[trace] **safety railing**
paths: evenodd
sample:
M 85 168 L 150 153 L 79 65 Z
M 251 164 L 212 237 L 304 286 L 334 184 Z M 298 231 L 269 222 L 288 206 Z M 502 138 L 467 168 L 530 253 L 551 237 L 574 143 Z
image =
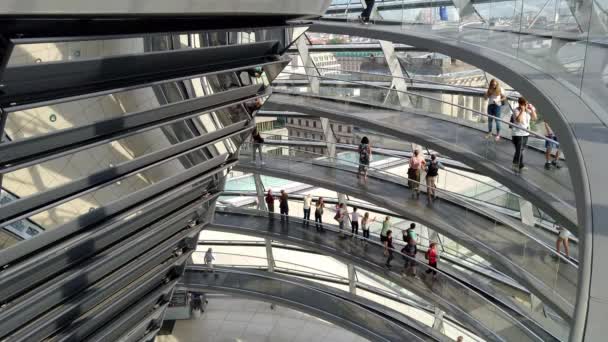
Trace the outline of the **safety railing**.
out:
M 473 127 L 483 131 L 487 129 L 487 123 L 493 121 L 505 126 L 501 131 L 502 136 L 510 136 L 508 128 L 515 129 L 527 132 L 533 138 L 559 146 L 559 142 L 549 138 L 531 129 L 527 129 L 504 118 L 500 115 L 496 116 L 455 103 L 417 92 L 396 89 L 363 81 L 354 81 L 339 75 L 326 76 L 316 75 L 312 76 L 302 73 L 283 71 L 282 74 L 294 75 L 342 82 L 344 85 L 349 84 L 370 89 L 374 89 L 378 92 L 359 92 L 358 96 L 345 96 L 345 93 L 333 98 L 339 100 L 346 97 L 355 106 L 368 105 L 372 104 L 382 107 L 414 108 L 430 114 L 438 114 L 445 115 L 469 127 Z M 461 133 L 462 129 L 455 128 L 448 133 L 453 137 L 463 139 L 470 136 L 470 130 Z M 307 91 L 305 87 L 287 88 L 287 92 L 305 93 L 314 96 L 320 96 L 310 89 Z M 512 105 L 500 107 L 506 107 L 511 114 Z M 339 83 L 333 87 L 341 88 Z M 361 101 L 358 105 L 355 101 Z M 276 85 L 275 88 L 281 89 Z
M 535 332 L 531 331 L 525 323 L 536 322 L 529 314 L 520 310 L 517 318 L 496 305 L 494 301 L 483 296 L 467 284 L 442 271 L 440 266 L 436 269 L 417 259 L 406 255 L 394 248 L 390 252 L 396 257 L 401 257 L 416 264 L 419 274 L 425 274 L 427 270 L 436 272 L 435 276 L 424 279 L 410 277 L 406 282 L 412 286 L 407 288 L 420 296 L 420 290 L 439 296 L 435 298 L 439 306 L 447 305 L 451 307 L 457 306 L 459 310 L 463 310 L 459 315 L 467 316 L 478 322 L 480 326 L 494 334 L 494 338 L 500 340 L 512 340 L 514 331 L 517 330 L 516 334 L 520 340 L 540 340 Z M 366 250 L 370 251 L 371 245 L 378 249 L 379 255 L 385 246 L 381 243 L 373 239 L 367 239 L 359 235 L 354 235 L 345 229 L 341 229 L 331 224 L 322 223 L 322 231 L 335 233 L 346 238 L 352 238 L 368 244 Z M 270 216 L 278 220 L 281 215 L 258 210 L 229 206 L 218 207 L 219 212 L 227 212 L 247 215 Z M 307 234 L 314 233 L 315 221 L 309 221 L 308 227 L 302 224 L 305 220 L 290 216 L 290 222 L 297 222 L 288 226 L 290 230 L 294 228 Z M 378 255 L 374 257 L 368 252 L 365 257 L 372 263 L 378 262 L 378 256 L 384 264 L 385 256 Z M 506 325 L 513 328 L 505 329 Z M 436 287 L 435 284 L 443 284 Z M 500 335 L 505 333 L 509 336 Z M 423 287 L 418 287 L 421 283 Z M 459 298 L 454 298 L 455 294 Z
M 364 290 L 380 297 L 382 301 L 374 296 L 361 296 L 381 305 L 396 308 L 405 305 L 409 310 L 398 310 L 400 313 L 412 318 L 422 324 L 432 327 L 433 319 L 428 319 L 433 317 L 435 312 L 434 307 L 428 303 L 423 302 L 420 298 L 412 294 L 409 298 L 404 296 L 402 291 L 393 291 L 389 287 L 383 288 L 359 281 L 355 275 L 354 283 L 357 288 Z M 302 276 L 313 281 L 319 281 L 323 283 L 328 281 L 345 286 L 349 286 L 349 279 L 338 274 L 329 272 L 298 263 L 294 263 L 278 259 L 274 259 L 275 263 L 279 263 L 292 266 L 294 267 L 283 267 L 274 265 L 273 270 L 282 274 L 293 275 L 298 277 Z M 472 339 L 477 340 L 481 340 L 480 338 L 464 328 L 453 318 L 447 315 L 446 319 L 450 326 L 456 329 L 460 335 L 465 334 Z M 231 268 L 245 268 L 263 270 L 269 270 L 268 266 L 241 265 L 233 263 L 228 263 L 214 262 L 214 267 Z M 270 262 L 267 258 L 245 254 L 218 252 L 213 251 L 213 255 L 219 255 L 242 258 L 248 258 Z M 214 240 L 199 240 L 206 245 L 213 245 Z M 204 251 L 195 251 L 194 254 L 204 254 Z M 395 302 L 391 305 L 387 305 L 386 300 Z M 420 317 L 422 312 L 426 317 Z M 302 269 L 309 269 L 312 271 L 305 271 Z M 202 265 L 195 262 L 193 265 Z
M 481 203 L 488 203 L 495 206 L 503 207 L 510 210 L 519 211 L 519 200 L 520 196 L 512 192 L 507 188 L 499 184 L 490 184 L 492 180 L 484 181 L 478 178 L 488 178 L 478 175 L 472 176 L 464 172 L 456 171 L 446 167 L 441 172 L 437 180 L 437 187 L 453 192 L 458 195 L 477 200 Z M 315 140 L 303 137 L 296 137 L 269 133 L 265 135 L 262 131 L 261 135 L 267 137 L 265 143 L 271 148 L 270 146 L 286 144 L 286 140 L 293 142 L 304 141 L 308 142 L 321 143 L 320 148 L 331 146 L 335 146 L 337 150 L 345 150 L 358 151 L 358 146 L 348 144 L 331 142 L 324 140 Z M 377 157 L 371 159 L 370 165 L 375 169 L 385 170 L 398 176 L 400 172 L 406 173 L 402 170 L 398 166 L 406 166 L 410 159 L 393 153 L 386 152 L 376 153 L 374 147 L 371 154 L 383 156 L 379 161 Z M 320 154 L 308 151 L 305 147 L 301 154 L 302 157 L 310 153 L 312 158 L 328 158 Z M 358 155 L 352 154 L 354 159 L 347 159 L 350 163 L 344 165 L 353 165 L 353 163 L 358 163 Z M 461 185 L 473 182 L 472 186 L 468 186 L 465 190 L 461 189 Z M 420 151 L 425 157 L 429 157 L 430 151 Z M 280 141 L 269 139 L 279 137 L 284 140 Z M 344 158 L 339 157 L 335 159 L 340 163 Z M 426 177 L 421 177 L 424 184 L 426 181 Z
M 378 25 L 385 25 L 388 30 L 410 34 L 423 33 L 429 38 L 446 39 L 452 40 L 473 49 L 479 47 L 499 55 L 503 55 L 527 64 L 533 68 L 540 74 L 550 77 L 562 84 L 590 105 L 603 122 L 608 122 L 606 87 L 608 79 L 597 75 L 605 75 L 607 66 L 608 46 L 605 39 L 608 32 L 608 14 L 599 1 L 594 0 L 581 5 L 566 5 L 562 2 L 545 1 L 540 3 L 528 0 L 521 1 L 515 4 L 502 0 L 494 0 L 482 3 L 459 3 L 454 6 L 445 6 L 432 1 L 420 2 L 404 0 L 389 2 L 393 5 L 388 7 L 387 2 L 375 2 L 377 10 L 371 19 Z M 353 24 L 357 23 L 362 7 L 344 9 L 342 3 L 329 7 L 324 18 L 345 20 Z M 559 13 L 559 15 L 545 15 L 548 13 Z M 572 49 L 575 44 L 578 48 Z
M 561 254 L 557 254 L 555 250 L 529 233 L 518 224 L 495 212 L 478 206 L 462 197 L 441 189 L 435 189 L 436 194 L 453 205 L 457 205 L 463 213 L 465 218 L 470 216 L 483 217 L 486 223 L 483 231 L 473 228 L 463 227 L 458 231 L 450 232 L 463 241 L 467 241 L 473 246 L 478 246 L 499 256 L 504 257 L 505 252 L 503 242 L 511 246 L 508 250 L 509 258 L 503 260 L 509 267 L 518 269 L 521 274 L 538 288 L 553 294 L 557 298 L 567 307 L 566 311 L 572 310 L 575 300 L 578 269 L 576 264 Z M 300 151 L 291 147 L 280 147 L 285 152 L 276 154 L 267 154 L 267 159 L 281 162 L 274 166 L 284 172 L 299 174 L 313 171 L 314 165 L 324 166 L 332 168 L 343 168 L 333 157 L 322 161 L 306 159 L 296 156 Z M 397 176 L 388 172 L 370 167 L 369 172 L 370 176 L 407 187 L 412 186 L 421 190 L 426 190 L 426 185 L 416 181 Z M 339 184 L 345 181 L 337 177 L 335 173 L 327 172 L 324 180 Z M 242 154 L 245 155 L 251 152 L 251 145 L 247 143 L 242 145 Z M 543 256 L 557 258 L 553 262 L 545 260 Z M 354 166 L 359 165 L 342 159 L 341 163 L 349 163 Z M 516 235 L 507 236 L 500 233 L 506 231 Z M 504 240 L 500 244 L 495 238 L 499 236 Z M 488 244 L 484 239 L 495 244 Z M 365 188 L 365 182 L 360 185 Z

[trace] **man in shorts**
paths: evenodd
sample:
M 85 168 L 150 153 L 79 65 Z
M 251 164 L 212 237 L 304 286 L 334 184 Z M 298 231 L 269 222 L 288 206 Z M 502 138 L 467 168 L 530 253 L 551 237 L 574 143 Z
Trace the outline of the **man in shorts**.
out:
M 559 149 L 558 138 L 556 134 L 552 130 L 548 123 L 545 120 L 546 137 L 556 142 L 549 141 L 545 141 L 545 146 L 546 150 L 545 155 L 546 158 L 545 169 L 550 170 L 553 165 L 556 169 L 560 169 L 561 167 L 558 162 L 559 162 L 560 151 Z M 555 154 L 552 156 L 552 152 Z

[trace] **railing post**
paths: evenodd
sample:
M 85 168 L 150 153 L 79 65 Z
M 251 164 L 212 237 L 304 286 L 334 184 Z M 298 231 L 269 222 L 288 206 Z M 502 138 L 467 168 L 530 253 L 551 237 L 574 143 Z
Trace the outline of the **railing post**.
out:
M 347 266 L 348 272 L 349 288 L 349 292 L 354 295 L 356 295 L 356 275 L 354 265 L 349 263 Z
M 272 241 L 266 237 L 265 241 L 266 255 L 267 256 L 268 270 L 270 272 L 274 272 L 275 262 L 273 254 L 272 245 Z

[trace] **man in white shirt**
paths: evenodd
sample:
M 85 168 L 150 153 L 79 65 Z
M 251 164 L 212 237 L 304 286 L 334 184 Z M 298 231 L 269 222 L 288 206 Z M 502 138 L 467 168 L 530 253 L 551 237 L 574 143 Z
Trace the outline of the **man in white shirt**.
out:
M 360 216 L 358 212 L 356 207 L 353 207 L 353 211 L 351 214 L 351 232 L 353 235 L 353 237 L 357 235 L 358 235 L 359 222 L 359 218 Z
M 311 194 L 306 194 L 303 200 L 304 220 L 303 224 L 305 225 L 309 225 L 310 221 L 310 210 L 312 199 L 312 198 Z

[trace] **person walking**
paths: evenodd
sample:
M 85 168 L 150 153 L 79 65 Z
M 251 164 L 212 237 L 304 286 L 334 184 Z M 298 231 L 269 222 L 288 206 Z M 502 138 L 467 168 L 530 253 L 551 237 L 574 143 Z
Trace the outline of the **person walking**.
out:
M 303 200 L 303 210 L 304 212 L 303 223 L 305 226 L 309 226 L 310 219 L 310 215 L 312 198 L 311 194 L 306 194 Z
M 368 138 L 364 136 L 361 141 L 358 147 L 359 159 L 359 164 L 357 176 L 358 180 L 362 176 L 365 182 L 367 182 L 367 177 L 369 166 L 371 159 L 371 149 Z
M 274 208 L 274 202 L 275 200 L 271 190 L 270 188 L 267 192 L 267 194 L 265 197 L 265 202 L 266 202 L 269 214 L 269 217 L 273 218 Z
M 369 24 L 371 14 L 373 10 L 375 4 L 375 0 L 365 0 L 365 4 L 366 6 L 362 11 L 359 17 L 360 21 L 365 25 Z
M 381 232 L 380 237 L 381 242 L 383 243 L 386 241 L 387 237 L 387 233 L 390 229 L 390 218 L 391 217 L 387 216 L 386 217 L 382 224 L 382 228 Z
M 409 188 L 413 191 L 412 196 L 416 195 L 416 198 L 419 198 L 419 193 L 420 177 L 421 169 L 425 167 L 426 163 L 424 159 L 420 154 L 420 150 L 416 149 L 413 154 L 409 161 L 408 176 L 408 180 L 409 180 L 408 184 Z
M 492 79 L 489 84 L 488 88 L 484 95 L 485 98 L 488 99 L 487 113 L 488 115 L 488 132 L 486 136 L 486 140 L 492 137 L 492 122 L 495 121 L 496 125 L 496 135 L 495 140 L 498 141 L 500 140 L 500 135 L 501 123 L 500 118 L 503 101 L 506 101 L 506 96 L 502 88 L 499 83 L 496 79 Z
M 279 200 L 280 202 L 279 204 L 281 217 L 281 221 L 287 220 L 288 222 L 289 218 L 289 213 L 288 196 L 285 190 L 281 190 L 281 195 Z
M 425 257 L 428 261 L 428 265 L 430 266 L 426 271 L 427 274 L 433 273 L 433 277 L 436 277 L 437 273 L 437 264 L 438 256 L 436 244 L 435 242 L 431 243 L 425 255 Z
M 558 237 L 556 243 L 556 249 L 558 254 L 560 254 L 560 250 L 562 245 L 563 245 L 565 253 L 568 258 L 570 257 L 569 250 L 569 242 L 570 232 L 565 228 L 563 226 L 557 225 L 558 235 Z
M 545 137 L 552 140 L 556 142 L 549 141 L 545 141 L 545 146 L 546 150 L 545 155 L 546 161 L 545 165 L 545 169 L 550 170 L 552 166 L 559 170 L 562 167 L 559 163 L 560 150 L 558 140 L 559 142 L 557 135 L 553 131 L 546 120 L 544 123 L 546 133 Z M 552 151 L 553 153 L 553 161 L 552 158 Z
M 366 212 L 361 220 L 361 224 L 363 237 L 365 239 L 369 239 L 370 237 L 370 229 L 371 223 L 376 219 L 374 218 L 370 218 L 369 212 Z
M 408 229 L 404 231 L 402 231 L 403 239 L 404 242 L 408 242 L 411 240 L 412 240 L 416 241 L 417 237 L 417 235 L 415 229 L 415 223 L 411 223 Z
M 432 204 L 435 199 L 437 198 L 436 193 L 436 182 L 438 175 L 439 168 L 444 169 L 443 165 L 438 161 L 435 154 L 431 154 L 430 160 L 427 164 L 426 177 L 426 182 L 428 201 L 427 199 L 428 204 Z
M 316 203 L 315 208 L 315 226 L 317 231 L 322 231 L 323 229 L 322 218 L 324 210 L 324 204 L 323 197 L 319 197 Z
M 518 100 L 518 106 L 514 111 L 513 115 L 514 115 L 513 121 L 516 126 L 512 126 L 512 139 L 515 149 L 513 160 L 513 170 L 518 172 L 525 168 L 524 159 L 524 152 L 526 148 L 529 135 L 528 129 L 529 130 L 531 121 L 535 121 L 537 118 L 536 112 L 533 106 L 529 105 L 526 99 L 521 96 Z
M 215 259 L 212 252 L 212 248 L 208 248 L 207 252 L 205 253 L 204 260 L 206 266 L 212 273 L 213 271 L 213 262 Z
M 405 263 L 404 270 L 404 274 L 411 274 L 415 277 L 417 277 L 417 261 L 416 263 L 417 245 L 415 239 L 409 239 L 404 247 L 403 246 L 402 253 L 407 257 L 404 257 Z
M 393 231 L 389 230 L 387 232 L 386 239 L 384 242 L 384 255 L 388 257 L 386 262 L 385 264 L 389 269 L 392 268 L 390 264 L 394 257 L 393 252 L 393 247 L 394 249 L 393 242 L 392 232 Z
M 358 235 L 359 221 L 359 214 L 356 207 L 353 207 L 353 211 L 351 214 L 351 232 L 353 237 L 357 236 Z
M 264 143 L 264 139 L 261 136 L 256 127 L 256 128 L 253 129 L 252 138 L 252 148 L 253 146 L 252 155 L 252 163 L 256 163 L 256 150 L 258 151 L 260 159 L 261 164 L 264 165 L 264 162 L 262 156 L 262 144 Z

